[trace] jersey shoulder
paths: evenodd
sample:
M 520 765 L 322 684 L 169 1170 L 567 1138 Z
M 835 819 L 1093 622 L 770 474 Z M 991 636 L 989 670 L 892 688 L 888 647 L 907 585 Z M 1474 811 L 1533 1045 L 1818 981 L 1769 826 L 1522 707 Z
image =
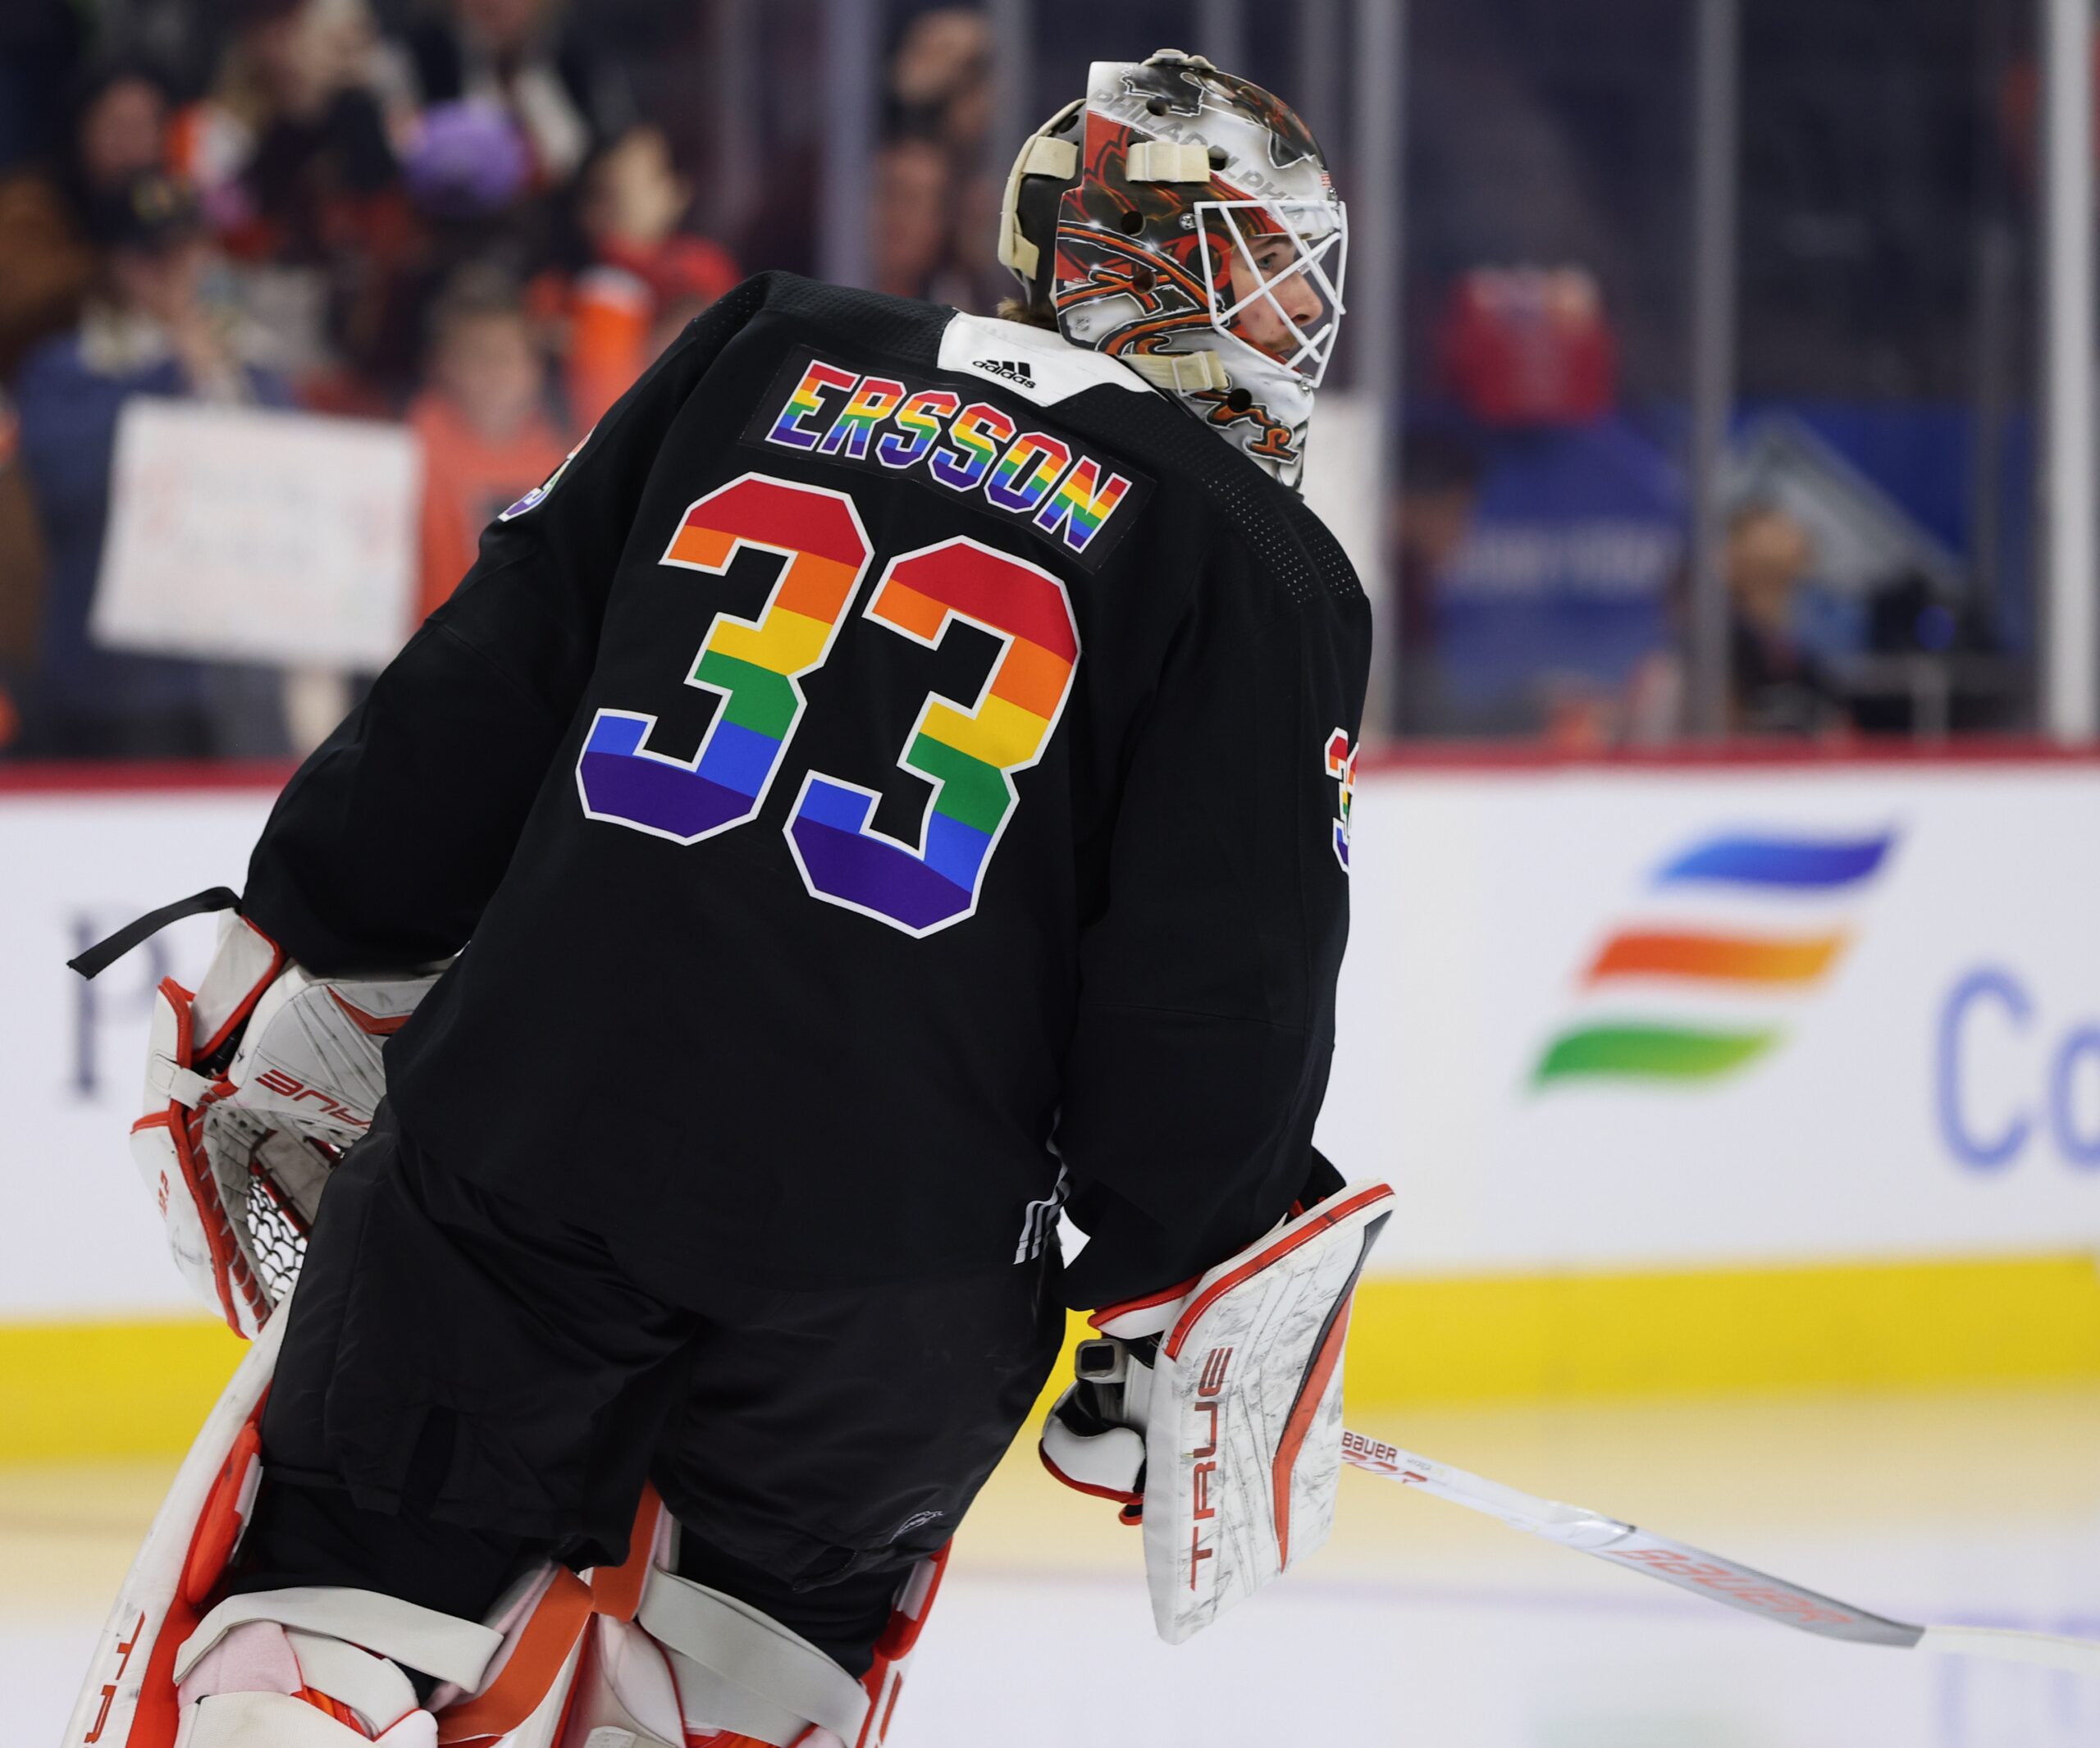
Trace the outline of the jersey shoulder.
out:
M 740 300 L 746 308 L 746 323 L 762 322 L 787 340 L 807 345 L 832 347 L 932 363 L 937 354 L 939 335 L 952 312 L 925 301 L 822 282 L 780 270 L 758 274 L 726 294 L 723 301 Z
M 1298 491 L 1282 484 L 1180 403 L 1153 390 L 1144 399 L 1087 394 L 1061 410 L 1073 429 L 1112 446 L 1153 477 L 1215 536 L 1204 541 L 1213 563 L 1245 569 L 1279 611 L 1324 604 L 1349 612 L 1368 609 L 1363 586 L 1340 544 Z
M 883 354 L 896 363 L 914 363 L 949 376 L 983 380 L 988 386 L 1043 407 L 1053 406 L 1094 387 L 1106 387 L 1141 399 L 1155 394 L 1144 381 L 1117 360 L 1073 345 L 1055 331 L 1002 319 L 973 315 L 931 303 L 816 281 L 785 272 L 770 272 L 749 282 L 754 305 L 805 342 Z

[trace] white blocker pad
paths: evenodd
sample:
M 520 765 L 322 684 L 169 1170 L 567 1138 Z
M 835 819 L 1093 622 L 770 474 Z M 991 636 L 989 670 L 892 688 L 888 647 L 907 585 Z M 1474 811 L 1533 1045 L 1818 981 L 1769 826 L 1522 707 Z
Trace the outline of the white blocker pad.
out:
M 1325 1544 L 1331 1528 L 1341 1463 L 1342 1357 L 1353 1292 L 1367 1255 L 1392 1207 L 1390 1186 L 1352 1186 L 1208 1271 L 1183 1300 L 1157 1350 L 1148 1403 L 1143 1523 L 1147 1571 L 1157 1631 L 1167 1643 L 1182 1642 Z

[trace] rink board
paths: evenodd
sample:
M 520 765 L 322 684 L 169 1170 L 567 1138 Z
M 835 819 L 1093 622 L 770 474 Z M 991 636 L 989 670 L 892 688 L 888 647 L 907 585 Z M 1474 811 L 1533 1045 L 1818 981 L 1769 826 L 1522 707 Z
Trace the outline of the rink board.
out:
M 1779 1392 L 1933 1388 L 2100 1381 L 2100 1281 L 2088 1256 L 1950 1262 L 1599 1276 L 1570 1275 L 1436 1279 L 1376 1276 L 1361 1284 L 1349 1333 L 1346 1377 L 1350 1411 Z M 185 1449 L 244 1349 L 221 1323 L 188 1317 L 0 1325 L 0 1462 L 165 1455 Z M 1089 1333 L 1075 1315 L 1066 1345 Z
M 1389 1176 L 1401 1194 L 1353 1332 L 1352 1389 L 1363 1403 L 2100 1376 L 2100 764 L 2030 758 L 1686 765 L 1404 767 L 1367 774 L 1353 806 L 1354 933 L 1322 1144 L 1351 1177 Z M 185 1306 L 126 1151 L 150 989 L 162 974 L 194 979 L 210 947 L 208 921 L 184 924 L 89 988 L 62 969 L 79 946 L 162 901 L 240 876 L 270 787 L 236 775 L 160 787 L 103 773 L 61 788 L 30 774 L 0 779 L 0 977 L 12 997 L 0 1015 L 13 1093 L 0 1134 L 0 1456 L 155 1450 L 181 1442 L 233 1352 Z
M 1322 1144 L 1349 1173 L 1392 1175 L 1404 1195 L 1382 1260 L 1408 1273 L 1737 1266 L 2093 1249 L 2100 1225 L 2100 764 L 1974 759 L 1970 760 L 1400 770 L 1365 783 L 1355 809 L 1355 913 Z

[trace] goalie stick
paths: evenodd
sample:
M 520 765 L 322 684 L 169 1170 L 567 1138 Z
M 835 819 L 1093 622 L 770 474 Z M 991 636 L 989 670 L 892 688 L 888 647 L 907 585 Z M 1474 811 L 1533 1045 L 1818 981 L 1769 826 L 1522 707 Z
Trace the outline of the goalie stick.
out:
M 1351 1466 L 1423 1491 L 1526 1531 L 1775 1622 L 1826 1637 L 1896 1648 L 1977 1655 L 2100 1676 L 2100 1643 L 2027 1632 L 1965 1627 L 1911 1624 L 1881 1617 L 1727 1559 L 1593 1512 L 1532 1495 L 1352 1431 L 1344 1432 L 1343 1459 Z

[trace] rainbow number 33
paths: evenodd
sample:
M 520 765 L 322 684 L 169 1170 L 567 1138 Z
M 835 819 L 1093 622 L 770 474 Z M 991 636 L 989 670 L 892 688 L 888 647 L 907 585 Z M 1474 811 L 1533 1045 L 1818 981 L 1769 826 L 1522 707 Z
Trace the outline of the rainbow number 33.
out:
M 973 915 L 988 863 L 1018 800 L 1011 774 L 1038 762 L 1070 696 L 1080 646 L 1066 587 L 1048 571 L 963 536 L 891 559 L 864 609 L 868 620 L 930 648 L 958 618 L 992 634 L 1002 646 L 974 705 L 929 695 L 896 763 L 932 784 L 915 844 L 874 830 L 871 821 L 880 793 L 812 769 L 806 775 L 785 832 L 809 892 L 920 937 Z M 851 497 L 837 491 L 749 472 L 690 505 L 662 559 L 663 564 L 723 575 L 743 547 L 776 554 L 783 561 L 769 597 L 756 618 L 716 618 L 683 683 L 720 695 L 722 703 L 690 761 L 651 750 L 655 714 L 604 707 L 596 714 L 576 770 L 583 808 L 588 817 L 688 844 L 735 828 L 758 814 L 806 708 L 801 679 L 825 663 L 873 559 L 871 545 Z

